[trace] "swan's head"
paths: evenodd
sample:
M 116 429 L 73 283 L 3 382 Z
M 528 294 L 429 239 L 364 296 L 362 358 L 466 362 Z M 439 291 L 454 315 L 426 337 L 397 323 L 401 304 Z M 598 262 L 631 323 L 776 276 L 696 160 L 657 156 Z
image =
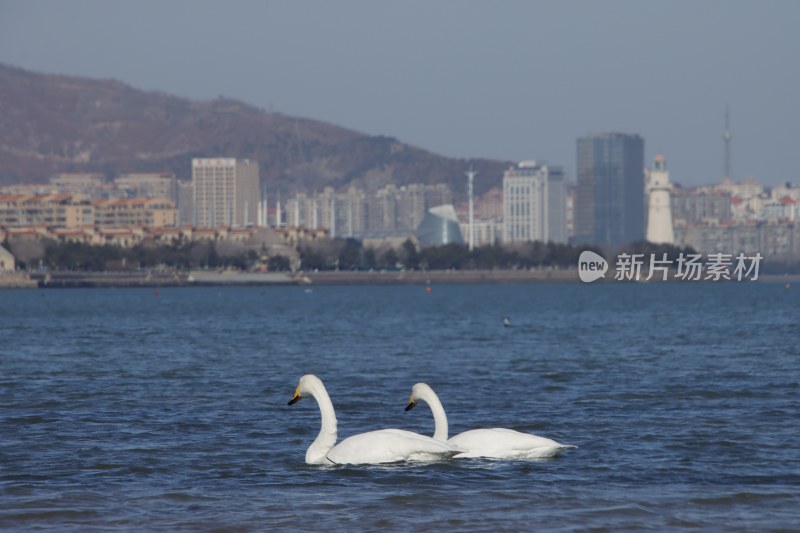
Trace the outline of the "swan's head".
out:
M 412 391 L 410 397 L 409 402 L 405 409 L 407 411 L 411 410 L 420 401 L 428 402 L 430 397 L 436 395 L 430 387 L 424 383 L 417 383 L 412 387 Z
M 292 405 L 305 397 L 314 397 L 316 392 L 321 390 L 325 390 L 322 382 L 319 378 L 312 374 L 308 374 L 301 377 L 298 384 L 293 397 L 288 403 L 288 405 Z

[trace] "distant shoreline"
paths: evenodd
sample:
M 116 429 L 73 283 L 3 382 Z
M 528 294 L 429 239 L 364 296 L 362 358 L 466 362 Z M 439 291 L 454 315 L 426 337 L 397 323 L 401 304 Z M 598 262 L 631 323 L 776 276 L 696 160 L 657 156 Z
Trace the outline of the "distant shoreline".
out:
M 87 287 L 175 287 L 200 286 L 273 285 L 347 285 L 481 283 L 573 282 L 579 281 L 576 270 L 542 270 L 409 271 L 324 271 L 291 273 L 281 272 L 266 273 L 205 270 L 186 272 L 111 271 L 101 272 L 54 272 L 27 274 L 18 273 L 0 276 L 0 288 L 64 288 Z
M 576 269 L 557 270 L 543 269 L 525 270 L 494 270 L 380 271 L 326 271 L 287 273 L 283 272 L 263 273 L 221 271 L 159 272 L 133 271 L 83 272 L 56 272 L 27 274 L 23 273 L 0 274 L 0 288 L 43 288 L 162 287 L 282 285 L 330 286 L 335 285 L 386 285 L 407 284 L 412 285 L 457 284 L 560 283 L 580 283 Z M 800 283 L 800 274 L 761 275 L 757 281 L 770 282 Z M 613 281 L 613 273 L 607 282 Z
M 305 274 L 312 284 L 325 285 L 373 284 L 431 284 L 468 283 L 541 283 L 564 282 L 579 282 L 577 270 L 562 270 L 535 269 L 531 270 L 448 270 L 426 271 L 328 271 L 310 272 Z

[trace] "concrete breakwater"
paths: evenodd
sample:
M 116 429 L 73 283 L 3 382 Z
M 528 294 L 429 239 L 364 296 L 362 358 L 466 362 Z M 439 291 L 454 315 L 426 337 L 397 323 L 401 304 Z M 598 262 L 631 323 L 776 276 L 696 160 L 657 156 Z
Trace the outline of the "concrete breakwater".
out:
M 320 285 L 351 284 L 430 284 L 463 283 L 517 283 L 540 282 L 574 282 L 579 281 L 577 270 L 564 270 L 534 269 L 532 270 L 448 270 L 426 271 L 329 271 L 309 272 L 305 274 L 311 283 Z
M 33 273 L 10 273 L 0 274 L 0 288 L 38 288 L 103 287 L 158 287 L 264 285 L 357 285 L 412 284 L 419 285 L 473 283 L 571 283 L 580 282 L 577 271 L 573 269 L 559 270 L 487 270 L 391 271 L 359 271 L 277 272 L 268 273 L 204 270 L 190 271 L 153 271 L 61 272 Z M 789 288 L 800 281 L 800 275 L 761 275 L 758 281 L 783 283 Z M 615 283 L 613 275 L 595 283 Z M 683 281 L 692 284 L 704 283 L 704 281 Z M 669 282 L 682 282 L 671 277 Z M 732 281 L 724 281 L 728 283 L 744 283 Z M 661 280 L 652 280 L 657 284 Z
M 105 271 L 103 272 L 58 272 L 36 273 L 30 275 L 30 280 L 33 286 L 43 288 L 98 287 L 156 287 L 179 286 L 230 285 L 263 285 L 296 283 L 292 275 L 285 273 L 258 273 L 221 271 Z
M 5 288 L 34 288 L 37 286 L 37 282 L 33 280 L 27 274 L 14 272 L 12 273 L 4 273 L 0 274 L 0 289 Z
M 247 272 L 225 271 L 220 272 L 216 271 L 191 271 L 187 277 L 187 283 L 191 285 L 281 285 L 298 283 L 296 275 L 283 272 Z
M 458 271 L 454 270 L 436 271 L 326 271 L 293 273 L 279 272 L 249 272 L 196 270 L 192 271 L 126 271 L 80 272 L 67 271 L 25 274 L 17 273 L 0 276 L 0 288 L 131 287 L 204 286 L 231 285 L 292 285 L 421 284 L 466 283 L 574 282 L 579 279 L 575 270 L 478 270 Z
M 30 277 L 37 287 L 42 288 L 100 287 L 139 287 L 180 286 L 186 284 L 186 275 L 179 272 L 115 271 L 87 272 L 61 271 L 40 273 L 32 273 Z

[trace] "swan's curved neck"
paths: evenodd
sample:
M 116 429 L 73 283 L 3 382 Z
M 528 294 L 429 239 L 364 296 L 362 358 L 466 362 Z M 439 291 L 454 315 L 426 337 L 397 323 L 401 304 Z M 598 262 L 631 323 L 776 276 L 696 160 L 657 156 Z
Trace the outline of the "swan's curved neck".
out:
M 447 418 L 443 407 L 437 395 L 431 390 L 426 393 L 424 399 L 430 407 L 434 418 L 435 426 L 435 431 L 433 437 L 435 440 L 444 441 L 448 441 L 449 431 Z
M 311 392 L 318 404 L 321 416 L 321 428 L 319 433 L 315 440 L 309 447 L 306 454 L 306 462 L 309 464 L 323 464 L 330 463 L 326 455 L 336 443 L 337 439 L 337 421 L 333 405 L 325 388 L 321 384 Z

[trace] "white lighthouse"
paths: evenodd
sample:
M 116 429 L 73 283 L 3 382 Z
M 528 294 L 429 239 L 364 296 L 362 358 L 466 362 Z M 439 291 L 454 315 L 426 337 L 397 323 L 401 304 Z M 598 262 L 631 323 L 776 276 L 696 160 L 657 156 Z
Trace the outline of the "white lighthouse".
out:
M 648 200 L 648 213 L 646 238 L 650 243 L 665 244 L 674 244 L 674 239 L 670 198 L 671 194 L 671 185 L 665 159 L 661 154 L 654 158 L 654 166 L 649 174 L 649 179 L 647 184 Z

